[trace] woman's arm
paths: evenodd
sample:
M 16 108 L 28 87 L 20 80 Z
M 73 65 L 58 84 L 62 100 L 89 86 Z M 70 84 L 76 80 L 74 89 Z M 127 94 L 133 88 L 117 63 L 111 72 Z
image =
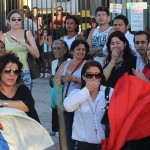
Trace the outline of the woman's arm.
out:
M 88 89 L 86 87 L 84 88 L 80 90 L 81 89 L 76 89 L 72 91 L 71 92 L 64 100 L 63 104 L 66 111 L 71 112 L 72 112 L 79 107 L 79 105 L 83 103 L 83 102 L 88 100 L 90 98 L 90 94 Z
M 109 78 L 113 68 L 114 67 L 116 63 L 111 60 L 107 66 L 103 71 L 106 81 L 108 81 Z
M 41 37 L 40 40 L 40 44 L 38 45 L 42 46 L 44 42 L 44 37 Z
M 111 56 L 111 60 L 108 64 L 106 68 L 103 70 L 106 81 L 108 81 L 109 78 L 113 68 L 116 64 L 117 60 L 121 58 L 119 58 L 120 52 L 119 50 L 113 50 Z
M 66 61 L 62 63 L 58 69 L 55 75 L 55 78 L 53 79 L 55 79 L 57 84 L 60 85 L 61 83 L 61 79 L 64 69 L 65 65 L 69 62 L 67 61 Z
M 30 44 L 30 45 L 26 43 L 25 45 L 27 49 L 32 56 L 36 58 L 39 58 L 39 51 L 36 44 L 33 36 L 31 32 L 29 31 L 28 30 L 27 38 Z
M 15 108 L 21 110 L 25 112 L 29 112 L 29 108 L 25 105 L 23 101 L 19 100 L 15 101 L 8 100 L 8 106 L 6 107 Z M 3 100 L 0 100 L 0 106 L 3 107 L 4 105 L 4 104 Z
M 49 47 L 51 46 L 52 42 L 52 36 L 48 36 L 46 42 Z

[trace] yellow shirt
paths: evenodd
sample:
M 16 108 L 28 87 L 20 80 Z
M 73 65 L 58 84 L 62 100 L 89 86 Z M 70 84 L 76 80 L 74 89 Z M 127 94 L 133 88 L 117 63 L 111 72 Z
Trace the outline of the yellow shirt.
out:
M 5 35 L 5 48 L 7 52 L 11 51 L 15 53 L 19 58 L 21 62 L 23 65 L 23 70 L 29 70 L 29 66 L 27 60 L 27 55 L 28 51 L 27 51 L 26 47 L 24 47 L 21 45 L 17 43 L 10 42 Z

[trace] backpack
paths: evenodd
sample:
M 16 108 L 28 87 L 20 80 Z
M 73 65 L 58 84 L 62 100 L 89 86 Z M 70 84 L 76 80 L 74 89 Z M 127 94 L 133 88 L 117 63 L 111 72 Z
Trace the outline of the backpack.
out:
M 109 124 L 108 115 L 109 99 L 110 88 L 108 87 L 106 87 L 105 91 L 105 95 L 106 103 L 105 110 L 106 110 L 102 119 L 101 123 L 105 125 L 105 136 L 108 137 L 110 132 Z

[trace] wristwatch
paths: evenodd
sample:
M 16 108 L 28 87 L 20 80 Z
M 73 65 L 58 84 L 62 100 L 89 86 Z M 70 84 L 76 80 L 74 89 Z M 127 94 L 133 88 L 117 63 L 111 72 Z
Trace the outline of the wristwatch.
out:
M 8 107 L 8 100 L 2 100 L 3 102 L 3 107 Z

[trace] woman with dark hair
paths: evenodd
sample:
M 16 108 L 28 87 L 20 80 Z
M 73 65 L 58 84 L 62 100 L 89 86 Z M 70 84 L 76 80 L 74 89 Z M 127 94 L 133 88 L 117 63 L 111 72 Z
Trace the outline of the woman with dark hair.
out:
M 18 57 L 13 53 L 6 53 L 5 55 L 0 57 L 0 98 L 0 106 L 2 107 L 6 107 L 15 108 L 23 111 L 30 117 L 34 119 L 39 122 L 39 120 L 38 116 L 34 107 L 34 100 L 28 88 L 20 83 L 21 79 L 21 73 L 23 65 L 20 61 Z
M 65 29 L 67 33 L 67 34 L 63 39 L 67 44 L 70 51 L 70 48 L 73 41 L 77 39 L 80 40 L 78 39 L 85 40 L 83 36 L 80 34 L 78 34 L 79 30 L 79 23 L 77 18 L 73 16 L 68 16 L 65 20 Z
M 50 24 L 51 31 L 53 34 L 53 40 L 60 39 L 61 35 L 62 36 L 64 28 L 64 23 L 66 16 L 63 15 L 63 7 L 62 6 L 58 6 L 56 9 L 56 14 L 53 18 L 51 23 Z
M 71 49 L 70 51 L 72 55 L 72 59 L 69 61 L 67 61 L 63 62 L 56 73 L 55 77 L 57 80 L 58 83 L 60 81 L 63 87 L 63 99 L 65 99 L 65 98 L 73 89 L 80 88 L 81 84 L 81 70 L 83 66 L 86 61 L 86 55 L 89 51 L 89 47 L 87 43 L 88 42 L 86 42 L 82 40 L 76 40 L 72 42 Z M 72 125 L 74 113 L 73 112 L 71 113 L 65 111 L 64 114 L 65 118 L 66 136 L 67 140 L 68 150 L 72 150 L 73 146 L 74 148 L 74 143 L 71 138 L 72 130 Z
M 129 46 L 129 43 L 124 34 L 120 31 L 114 31 L 113 34 L 112 32 L 108 38 L 107 47 L 109 53 L 107 57 L 107 63 L 104 67 L 104 73 L 107 83 L 108 86 L 113 87 L 114 87 L 120 77 L 124 75 L 124 73 L 128 72 L 129 74 L 133 74 L 131 69 L 136 67 L 136 57 L 134 56 L 133 55 Z
M 52 62 L 51 72 L 52 74 L 50 77 L 50 88 L 51 86 L 50 92 L 54 86 L 53 80 L 58 69 L 61 64 L 68 59 L 68 51 L 69 53 L 68 47 L 65 41 L 58 39 L 59 40 L 54 40 L 52 44 L 52 51 L 55 59 Z M 50 132 L 51 137 L 52 136 L 56 135 L 57 137 L 59 130 L 59 125 L 58 120 L 57 107 L 53 107 L 51 104 L 52 112 L 52 132 Z M 51 102 L 52 100 L 52 94 L 51 96 Z M 56 96 L 55 99 L 56 101 Z
M 43 67 L 42 69 L 44 70 L 43 77 L 45 77 L 45 74 L 47 70 L 48 72 L 51 68 L 52 58 L 51 43 L 52 45 L 52 36 L 51 36 L 49 31 L 46 27 L 45 29 L 43 29 L 41 34 L 40 37 L 40 44 L 39 42 L 40 47 L 41 59 L 42 63 L 41 61 L 41 66 Z
M 104 126 L 101 122 L 102 118 L 103 118 L 107 101 L 106 102 L 105 95 L 105 91 L 106 87 L 104 85 L 106 84 L 105 79 L 105 75 L 104 77 L 102 66 L 96 61 L 87 61 L 84 65 L 81 72 L 81 88 L 72 90 L 70 94 L 65 98 L 64 103 L 64 107 L 66 111 L 70 112 L 74 112 L 74 118 L 72 130 L 72 139 L 75 140 L 75 148 L 78 150 L 94 150 L 101 149 L 101 140 L 105 138 Z M 113 90 L 114 89 L 110 88 L 109 97 L 111 97 Z

